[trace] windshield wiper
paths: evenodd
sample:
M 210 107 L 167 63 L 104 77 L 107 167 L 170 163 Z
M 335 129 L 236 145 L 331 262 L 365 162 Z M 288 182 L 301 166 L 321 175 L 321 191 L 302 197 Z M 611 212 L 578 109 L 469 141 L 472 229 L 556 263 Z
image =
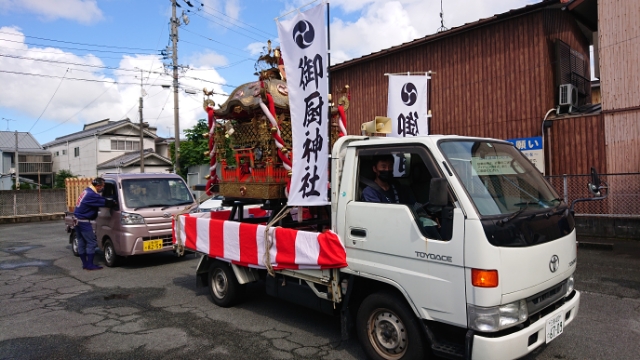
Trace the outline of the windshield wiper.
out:
M 184 202 L 178 203 L 176 204 L 168 205 L 160 209 L 163 210 L 164 210 L 170 207 L 183 205 L 190 204 L 194 201 L 186 201 Z
M 147 208 L 163 206 L 165 204 L 152 204 L 150 205 L 146 205 L 134 208 L 134 211 L 137 211 L 138 209 Z
M 514 205 L 525 205 L 525 206 L 508 217 L 505 218 L 498 221 L 498 225 L 502 225 L 512 220 L 521 214 L 528 208 L 530 204 L 539 204 L 536 202 L 522 202 L 524 203 L 519 203 Z

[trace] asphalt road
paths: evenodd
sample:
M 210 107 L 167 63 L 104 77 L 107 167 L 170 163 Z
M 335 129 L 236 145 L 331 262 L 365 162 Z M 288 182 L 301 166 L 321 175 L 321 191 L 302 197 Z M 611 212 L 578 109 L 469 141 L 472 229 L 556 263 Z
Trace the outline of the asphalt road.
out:
M 357 340 L 340 341 L 340 320 L 266 296 L 260 286 L 249 286 L 247 300 L 231 309 L 218 308 L 210 301 L 207 289 L 196 289 L 194 277 L 197 260 L 193 255 L 178 258 L 171 254 L 146 255 L 128 260 L 119 267 L 90 272 L 82 270 L 80 260 L 72 255 L 62 221 L 0 225 L 0 359 L 243 359 L 364 359 Z M 576 288 L 583 292 L 578 318 L 566 328 L 564 334 L 526 359 L 637 359 L 640 353 L 640 242 L 616 240 L 613 250 L 579 249 Z

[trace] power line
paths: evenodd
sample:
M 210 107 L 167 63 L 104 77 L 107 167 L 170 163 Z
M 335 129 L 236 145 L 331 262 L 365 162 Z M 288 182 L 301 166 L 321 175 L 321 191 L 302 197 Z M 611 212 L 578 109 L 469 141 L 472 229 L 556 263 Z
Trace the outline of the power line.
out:
M 256 41 L 262 42 L 264 40 L 257 39 L 251 36 L 244 34 L 233 29 L 217 21 L 210 19 L 207 18 L 197 13 L 190 10 L 187 10 L 187 11 L 196 15 L 206 20 L 223 27 L 229 30 L 234 32 L 239 35 L 241 35 Z M 207 11 L 201 10 L 202 11 L 212 16 L 214 16 L 215 15 L 205 12 Z M 257 34 L 253 33 L 258 36 L 262 36 L 264 35 Z M 244 29 L 242 30 L 249 31 L 245 29 Z
M 24 37 L 47 41 L 63 43 L 76 45 L 80 45 L 98 47 L 112 48 L 123 49 L 136 50 L 151 51 L 155 51 L 156 49 L 135 48 L 131 47 L 114 46 L 110 45 L 104 45 L 84 43 L 66 41 L 60 40 L 50 39 L 32 36 L 25 35 L 23 34 Z M 8 35 L 19 36 L 19 35 L 12 33 L 4 32 L 0 31 L 0 34 L 4 34 Z
M 34 135 L 43 134 L 41 133 L 47 132 L 67 122 L 84 110 L 92 104 L 99 98 L 112 88 L 114 84 L 111 84 L 107 89 L 85 106 L 73 115 L 66 120 L 46 130 L 39 133 L 33 134 Z
M 14 50 L 38 53 L 52 54 L 61 55 L 61 53 L 57 51 L 50 51 L 34 50 L 31 48 L 27 49 L 23 49 L 4 47 L 0 46 L 0 49 Z M 116 57 L 100 56 L 100 59 L 111 59 L 122 60 L 122 57 Z M 77 55 L 73 54 L 73 55 L 78 56 L 83 56 L 81 55 Z
M 29 130 L 26 132 L 29 133 L 38 122 L 44 113 L 55 96 L 61 85 L 64 80 L 65 77 L 69 70 L 70 69 L 67 69 L 61 80 L 57 87 L 52 96 L 49 100 L 47 104 L 40 115 L 36 120 Z
M 190 31 L 185 28 L 182 28 L 182 30 L 183 30 L 201 37 L 211 41 L 233 49 L 239 50 L 245 52 L 245 50 L 226 44 L 223 43 L 200 34 Z
M 101 80 L 92 79 L 74 78 L 66 78 L 66 80 L 71 80 L 91 82 L 107 83 L 111 84 L 130 85 L 140 85 L 137 83 L 131 83 L 115 81 Z M 0 72 L 5 73 L 21 75 L 36 76 L 40 77 L 55 78 L 62 78 L 59 76 L 51 75 L 20 72 L 4 70 L 0 70 Z M 162 85 L 152 85 L 155 86 L 164 86 Z M 205 81 L 207 80 L 202 80 Z M 219 83 L 214 83 L 217 84 Z
M 277 36 L 263 30 L 257 28 L 249 24 L 237 19 L 233 19 L 229 17 L 229 19 L 234 20 L 232 21 L 237 22 L 252 28 L 272 37 L 277 38 Z M 221 14 L 227 16 L 226 14 L 212 7 L 206 6 L 206 7 L 211 9 L 211 10 Z M 205 7 L 205 3 L 200 3 L 201 7 Z M 203 10 L 201 11 L 205 12 L 207 11 Z M 235 25 L 239 27 L 241 26 Z
M 44 59 L 35 58 L 15 55 L 1 54 L 0 53 L 0 57 L 4 57 L 22 60 L 27 60 L 43 62 L 80 66 L 98 68 L 111 70 L 126 71 L 136 72 L 139 70 L 115 67 L 96 65 L 77 63 L 63 61 Z M 155 73 L 164 74 L 164 72 L 152 72 Z
M 92 49 L 88 49 L 68 47 L 59 46 L 55 48 L 62 49 L 75 50 L 79 51 L 96 52 L 117 53 L 117 54 L 140 55 L 158 55 L 156 54 L 145 53 L 129 52 L 118 51 L 104 50 Z M 19 41 L 4 39 L 0 39 L 0 41 L 5 41 L 9 42 L 22 44 L 26 45 L 35 46 L 50 47 L 50 45 L 38 44 L 30 43 Z

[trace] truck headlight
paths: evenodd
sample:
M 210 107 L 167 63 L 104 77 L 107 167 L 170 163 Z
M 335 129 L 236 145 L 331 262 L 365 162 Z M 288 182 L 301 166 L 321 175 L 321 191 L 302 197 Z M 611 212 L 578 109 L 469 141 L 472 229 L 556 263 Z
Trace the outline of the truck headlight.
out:
M 523 322 L 528 318 L 528 311 L 525 299 L 507 304 L 493 307 L 479 307 L 471 304 L 467 304 L 468 323 L 470 328 L 484 332 L 495 332 Z
M 571 275 L 567 280 L 567 290 L 565 296 L 565 297 L 570 295 L 573 292 L 574 288 L 574 283 L 575 283 L 574 279 L 574 275 Z
M 133 213 L 123 212 L 121 212 L 121 224 L 125 225 L 138 224 L 145 224 L 144 219 L 141 215 Z

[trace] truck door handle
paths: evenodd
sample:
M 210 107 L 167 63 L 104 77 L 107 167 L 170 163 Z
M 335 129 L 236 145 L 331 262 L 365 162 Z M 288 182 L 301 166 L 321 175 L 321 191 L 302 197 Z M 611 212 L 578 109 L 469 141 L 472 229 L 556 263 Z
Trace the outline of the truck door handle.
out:
M 362 237 L 362 238 L 366 237 L 366 230 L 362 229 L 351 229 L 351 235 L 355 237 Z

